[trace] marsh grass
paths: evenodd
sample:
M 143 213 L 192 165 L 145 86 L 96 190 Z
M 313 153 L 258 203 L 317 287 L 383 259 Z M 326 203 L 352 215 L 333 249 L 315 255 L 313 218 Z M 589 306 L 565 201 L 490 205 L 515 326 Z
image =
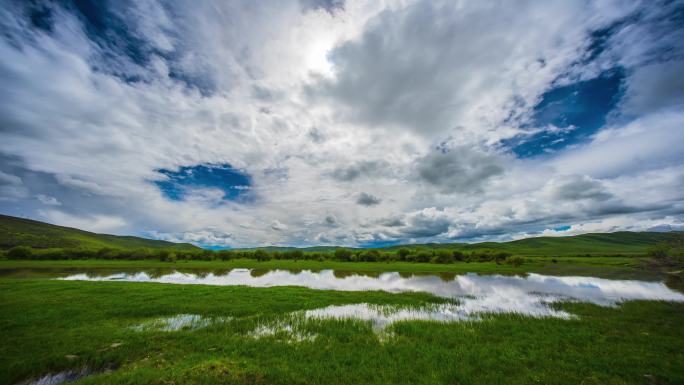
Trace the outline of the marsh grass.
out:
M 361 303 L 400 306 L 429 306 L 446 301 L 423 293 L 343 292 L 321 291 L 293 287 L 261 288 L 109 282 L 72 282 L 32 279 L 1 279 L 0 284 L 0 384 L 9 384 L 72 368 L 89 367 L 95 370 L 114 365 L 118 370 L 86 377 L 79 384 L 350 384 L 426 384 L 445 383 L 474 384 L 511 383 L 576 384 L 580 383 L 613 384 L 684 383 L 684 304 L 652 301 L 627 302 L 612 308 L 579 303 L 565 303 L 552 305 L 577 315 L 576 319 L 532 318 L 509 314 L 482 316 L 480 320 L 449 323 L 426 321 L 400 321 L 388 328 L 388 338 L 379 338 L 371 323 L 352 319 L 316 319 L 292 327 L 316 338 L 293 341 L 286 333 L 254 339 L 248 335 L 260 325 L 289 318 L 289 314 L 328 306 Z M 180 314 L 196 314 L 205 317 L 234 317 L 230 322 L 209 323 L 206 327 L 168 332 L 158 330 L 134 331 L 130 326 L 161 317 L 169 317 Z
M 472 272 L 486 274 L 524 274 L 532 272 L 554 275 L 581 275 L 621 279 L 652 279 L 660 280 L 664 277 L 662 272 L 645 268 L 643 259 L 632 257 L 595 257 L 527 257 L 524 265 L 520 266 L 490 262 L 460 262 L 448 264 L 396 262 L 348 262 L 301 260 L 278 260 L 260 261 L 248 259 L 240 259 L 225 261 L 189 261 L 163 262 L 151 260 L 135 261 L 87 260 L 34 261 L 0 260 L 0 276 L 19 278 L 25 277 L 32 278 L 46 277 L 71 272 L 80 272 L 87 271 L 92 274 L 108 275 L 115 272 L 140 271 L 161 275 L 175 270 L 196 273 L 216 271 L 226 271 L 237 268 L 253 269 L 254 274 L 264 273 L 271 269 L 322 271 L 326 269 L 334 269 L 337 276 L 360 274 L 378 275 L 383 272 L 394 271 L 404 274 L 439 273 L 444 274 L 446 279 L 452 279 L 454 274 Z

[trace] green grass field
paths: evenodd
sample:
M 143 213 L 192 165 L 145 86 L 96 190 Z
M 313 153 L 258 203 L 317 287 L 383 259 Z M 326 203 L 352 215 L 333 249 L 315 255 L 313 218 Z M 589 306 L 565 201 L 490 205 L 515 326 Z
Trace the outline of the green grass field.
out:
M 680 384 L 684 382 L 684 303 L 630 301 L 615 308 L 576 303 L 566 303 L 558 306 L 578 315 L 577 319 L 535 319 L 512 315 L 491 316 L 481 320 L 446 324 L 420 321 L 403 322 L 393 325 L 394 338 L 380 341 L 366 322 L 326 320 L 309 324 L 307 328 L 318 336 L 314 341 L 292 342 L 277 336 L 253 338 L 248 335 L 258 322 L 279 317 L 287 312 L 330 305 L 362 302 L 379 304 L 414 305 L 442 301 L 437 298 L 418 293 L 346 292 L 320 291 L 290 287 L 268 288 L 226 287 L 110 282 L 70 282 L 35 279 L 5 279 L 0 279 L 0 332 L 3 343 L 0 347 L 0 383 L 10 384 L 49 372 L 84 366 L 117 369 L 82 379 L 81 384 L 503 384 Z M 131 326 L 147 320 L 177 314 L 234 317 L 232 321 L 195 330 L 165 331 L 135 331 Z
M 622 254 L 627 255 L 643 255 L 651 246 L 667 240 L 680 233 L 634 232 L 616 232 L 604 234 L 588 234 L 566 237 L 538 237 L 506 242 L 426 244 L 400 245 L 377 249 L 381 251 L 393 252 L 401 248 L 416 249 L 452 249 L 466 252 L 487 251 L 502 251 L 518 255 L 531 256 L 562 256 Z M 15 246 L 28 246 L 36 249 L 67 248 L 99 249 L 104 248 L 127 249 L 138 249 L 143 248 L 199 251 L 201 249 L 189 244 L 181 244 L 130 236 L 118 236 L 103 234 L 97 234 L 81 230 L 15 217 L 0 215 L 0 249 L 8 249 Z M 340 247 L 317 246 L 300 249 L 305 252 L 329 253 Z M 291 247 L 263 247 L 271 252 L 293 250 Z
M 413 246 L 423 248 L 455 248 L 465 250 L 501 250 L 525 256 L 522 265 L 491 262 L 422 263 L 391 260 L 384 262 L 343 262 L 330 259 L 280 259 L 178 260 L 165 262 L 155 259 L 0 260 L 0 384 L 15 384 L 51 373 L 87 368 L 95 373 L 76 382 L 86 384 L 572 384 L 683 384 L 684 376 L 684 302 L 630 301 L 611 308 L 576 302 L 556 303 L 553 307 L 577 315 L 572 319 L 534 318 L 514 314 L 486 315 L 481 320 L 444 323 L 429 321 L 402 321 L 389 326 L 385 339 L 367 322 L 356 320 L 308 320 L 297 325 L 297 332 L 314 338 L 295 339 L 281 331 L 257 338 L 253 334 L 261 327 L 292 319 L 291 313 L 333 305 L 364 303 L 397 306 L 427 306 L 449 301 L 426 293 L 402 293 L 311 290 L 298 287 L 253 288 L 242 286 L 179 285 L 152 283 L 65 281 L 50 279 L 60 274 L 82 272 L 105 274 L 139 271 L 155 273 L 227 271 L 234 268 L 304 270 L 319 271 L 329 269 L 376 277 L 387 270 L 404 274 L 439 274 L 446 282 L 463 273 L 521 275 L 526 273 L 663 281 L 673 290 L 684 291 L 681 269 L 675 265 L 657 265 L 643 255 L 648 248 L 671 235 L 652 233 L 613 233 L 561 238 L 535 238 L 505 243 L 430 245 Z M 0 221 L 0 243 L 4 246 L 113 248 L 183 248 L 188 246 L 136 238 L 102 235 L 3 216 Z M 164 331 L 135 326 L 182 314 L 221 320 L 201 328 Z
M 133 261 L 129 260 L 74 260 L 42 261 L 34 260 L 30 261 L 0 260 L 0 274 L 19 273 L 30 271 L 32 275 L 42 271 L 71 269 L 96 270 L 133 270 L 137 269 L 192 270 L 218 270 L 238 268 L 299 270 L 305 269 L 316 271 L 327 269 L 361 272 L 376 272 L 393 271 L 411 273 L 465 273 L 469 272 L 482 273 L 519 274 L 529 272 L 557 275 L 585 275 L 614 278 L 663 279 L 663 273 L 643 266 L 646 259 L 631 257 L 527 257 L 524 264 L 517 266 L 492 262 L 462 262 L 447 264 L 396 262 L 343 262 L 326 260 L 322 261 L 304 260 L 300 261 L 288 260 L 278 260 L 258 261 L 251 259 L 241 259 L 225 261 L 218 260 L 210 261 L 187 261 L 165 262 L 150 260 Z

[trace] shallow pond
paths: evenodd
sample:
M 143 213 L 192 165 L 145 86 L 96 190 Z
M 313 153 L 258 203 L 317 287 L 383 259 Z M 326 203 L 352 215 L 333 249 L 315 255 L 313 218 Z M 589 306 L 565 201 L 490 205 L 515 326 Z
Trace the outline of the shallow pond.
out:
M 534 274 L 515 276 L 468 274 L 462 275 L 410 275 L 391 272 L 370 275 L 358 273 L 345 273 L 326 270 L 316 272 L 307 270 L 300 271 L 235 269 L 221 273 L 192 273 L 175 271 L 162 274 L 151 275 L 145 272 L 98 275 L 84 273 L 58 278 L 64 280 L 147 282 L 174 284 L 241 285 L 253 287 L 295 286 L 323 290 L 354 291 L 377 290 L 391 292 L 427 292 L 441 297 L 459 300 L 457 304 L 439 311 L 439 315 L 419 313 L 417 318 L 442 319 L 465 319 L 480 313 L 514 313 L 538 317 L 550 316 L 568 318 L 569 314 L 555 309 L 549 305 L 556 302 L 573 301 L 587 302 L 603 306 L 611 306 L 626 300 L 651 300 L 684 301 L 684 295 L 667 287 L 664 283 L 632 280 L 615 280 L 591 277 L 563 277 Z M 356 310 L 351 313 L 361 314 L 365 312 Z M 347 312 L 343 308 L 336 311 Z

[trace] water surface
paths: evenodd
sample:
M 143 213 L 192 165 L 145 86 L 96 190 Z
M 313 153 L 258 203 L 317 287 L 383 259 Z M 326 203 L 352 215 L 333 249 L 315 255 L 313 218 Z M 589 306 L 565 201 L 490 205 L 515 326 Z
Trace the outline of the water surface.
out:
M 517 276 L 467 274 L 450 276 L 440 275 L 410 275 L 391 272 L 368 275 L 357 273 L 343 273 L 327 270 L 315 272 L 307 270 L 300 271 L 235 269 L 221 273 L 190 273 L 177 271 L 153 275 L 143 272 L 94 275 L 85 273 L 69 275 L 58 279 L 69 280 L 147 282 L 154 282 L 172 284 L 241 285 L 255 287 L 296 286 L 322 290 L 355 291 L 377 290 L 389 292 L 426 292 L 441 297 L 457 300 L 457 305 L 439 310 L 440 315 L 420 313 L 414 313 L 412 317 L 427 318 L 465 319 L 481 313 L 515 313 L 538 317 L 550 316 L 568 318 L 568 314 L 554 309 L 550 304 L 568 301 L 581 301 L 609 307 L 626 300 L 651 300 L 684 301 L 684 294 L 674 291 L 661 282 L 650 282 L 634 280 L 615 280 L 592 277 L 563 277 L 532 274 Z M 362 315 L 367 309 L 357 310 L 352 311 Z M 344 312 L 345 307 L 335 311 Z

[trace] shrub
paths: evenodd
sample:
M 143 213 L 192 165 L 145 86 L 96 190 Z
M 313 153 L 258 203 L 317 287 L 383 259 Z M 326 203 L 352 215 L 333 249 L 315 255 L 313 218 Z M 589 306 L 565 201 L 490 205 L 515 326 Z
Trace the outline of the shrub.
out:
M 343 248 L 338 248 L 340 249 L 336 249 L 334 253 L 335 259 L 342 261 L 348 261 L 351 259 L 352 253 L 350 250 Z
M 432 253 L 427 251 L 419 251 L 415 256 L 415 261 L 418 262 L 430 262 L 430 261 L 432 258 Z
M 663 264 L 678 265 L 684 263 L 684 238 L 680 235 L 673 235 L 669 240 L 657 243 L 650 248 L 647 252 L 648 256 Z
M 8 258 L 13 259 L 30 259 L 33 255 L 33 251 L 30 247 L 22 246 L 17 246 L 10 249 L 7 254 Z
M 234 259 L 237 257 L 232 251 L 228 250 L 221 250 L 218 252 L 218 256 L 221 260 L 226 261 L 233 259 Z
M 513 254 L 510 253 L 501 251 L 502 252 L 498 252 L 493 255 L 493 258 L 497 265 L 503 262 L 509 257 Z
M 286 258 L 297 261 L 296 260 L 302 259 L 304 258 L 304 254 L 302 250 L 298 249 L 294 249 L 286 252 Z
M 490 261 L 494 259 L 494 254 L 493 254 L 489 251 L 474 251 L 469 255 L 469 260 L 473 262 L 486 262 Z
M 102 259 L 117 259 L 117 257 L 119 257 L 122 252 L 123 251 L 111 248 L 102 248 L 96 252 L 96 257 Z
M 271 257 L 269 253 L 266 251 L 262 249 L 256 249 L 253 254 L 255 259 L 258 261 L 265 261 L 270 260 Z
M 506 258 L 506 263 L 511 265 L 517 267 L 521 266 L 525 261 L 525 259 L 523 257 L 519 256 L 508 256 L 510 257 Z
M 434 262 L 446 264 L 447 263 L 452 263 L 454 260 L 453 254 L 451 251 L 444 249 L 440 249 L 442 250 L 437 250 L 435 254 Z
M 157 252 L 157 256 L 160 261 L 167 262 L 174 262 L 178 259 L 175 253 L 169 250 L 163 249 L 158 251 Z
M 463 261 L 466 259 L 466 255 L 462 252 L 458 250 L 454 250 L 452 253 L 453 259 L 456 261 Z
M 406 258 L 411 252 L 409 249 L 405 248 L 400 248 L 402 249 L 397 250 L 397 256 L 398 256 L 400 260 L 405 260 Z

